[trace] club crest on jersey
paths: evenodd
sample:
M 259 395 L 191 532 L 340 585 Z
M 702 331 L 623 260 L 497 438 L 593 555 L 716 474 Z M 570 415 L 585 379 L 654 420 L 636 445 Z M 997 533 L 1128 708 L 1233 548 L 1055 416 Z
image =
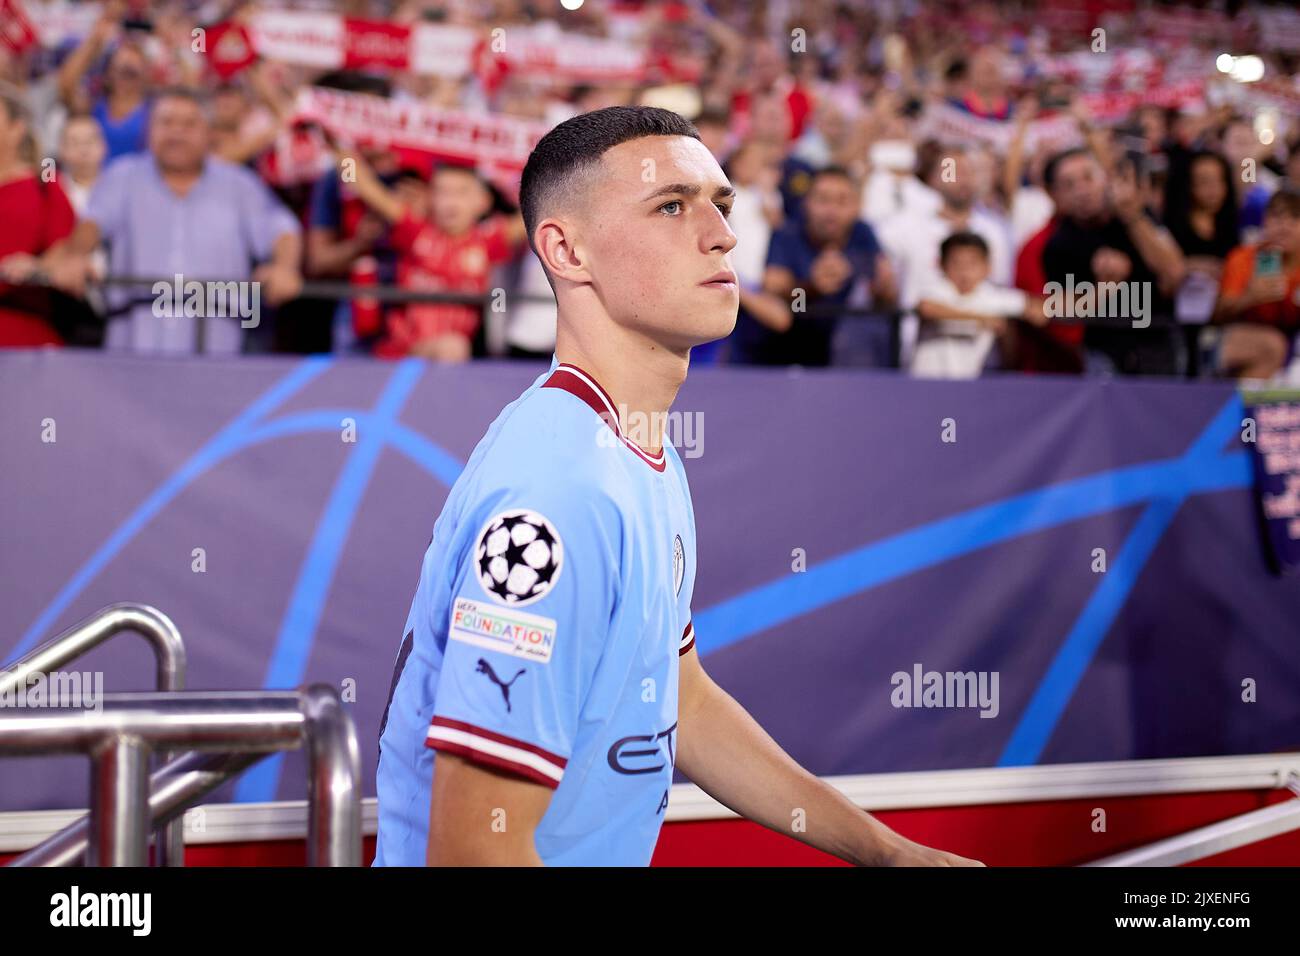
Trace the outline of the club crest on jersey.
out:
M 549 592 L 559 578 L 563 562 L 563 546 L 558 532 L 545 516 L 532 510 L 520 508 L 499 513 L 486 523 L 477 540 L 475 555 L 476 571 L 481 588 L 495 601 L 512 607 L 523 606 L 539 600 Z
M 684 579 L 685 567 L 684 546 L 680 535 L 675 536 L 673 555 L 673 568 L 675 593 L 679 595 Z

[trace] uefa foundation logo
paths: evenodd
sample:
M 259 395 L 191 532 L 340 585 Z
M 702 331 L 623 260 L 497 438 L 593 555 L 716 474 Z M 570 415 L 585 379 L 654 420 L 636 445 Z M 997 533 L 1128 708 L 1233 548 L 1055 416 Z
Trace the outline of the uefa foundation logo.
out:
M 15 677 L 11 672 L 0 670 L 0 710 L 31 709 L 76 709 L 97 712 L 102 711 L 103 693 L 103 672 L 71 672 L 55 671 L 29 674 L 25 679 Z

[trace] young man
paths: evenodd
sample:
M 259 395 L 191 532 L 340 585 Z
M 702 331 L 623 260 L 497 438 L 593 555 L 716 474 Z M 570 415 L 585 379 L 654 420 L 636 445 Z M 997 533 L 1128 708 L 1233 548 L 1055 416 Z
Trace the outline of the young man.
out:
M 974 862 L 912 843 L 885 827 L 789 758 L 737 703 L 706 676 L 695 651 L 690 607 L 695 577 L 695 524 L 681 460 L 661 426 L 687 371 L 692 346 L 727 336 L 735 321 L 739 291 L 727 258 L 737 239 L 726 222 L 734 191 L 690 124 L 672 112 L 646 107 L 610 107 L 566 120 L 539 141 L 523 174 L 521 200 L 531 246 L 546 269 L 558 302 L 557 344 L 551 367 L 495 419 L 450 493 L 424 560 L 381 729 L 377 865 L 535 864 L 647 865 L 667 807 L 674 765 L 723 804 L 779 832 L 788 832 L 795 807 L 804 808 L 808 828 L 792 836 L 856 863 L 966 865 Z

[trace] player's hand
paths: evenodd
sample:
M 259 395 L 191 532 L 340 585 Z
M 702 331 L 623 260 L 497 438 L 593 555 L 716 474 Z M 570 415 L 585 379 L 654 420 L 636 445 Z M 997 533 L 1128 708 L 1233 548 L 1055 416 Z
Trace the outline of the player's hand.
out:
M 985 867 L 984 863 L 944 851 L 928 847 L 909 841 L 905 841 L 888 858 L 886 865 L 898 867 L 908 866 L 931 867 Z

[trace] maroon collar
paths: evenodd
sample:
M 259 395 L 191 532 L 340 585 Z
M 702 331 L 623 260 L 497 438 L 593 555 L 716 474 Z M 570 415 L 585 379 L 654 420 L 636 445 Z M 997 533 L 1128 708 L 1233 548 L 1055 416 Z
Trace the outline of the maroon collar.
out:
M 614 403 L 607 392 L 590 374 L 571 364 L 560 362 L 541 387 L 562 389 L 576 396 L 589 405 L 624 444 L 651 467 L 661 473 L 666 469 L 666 451 L 662 447 L 658 456 L 652 456 L 622 433 Z

